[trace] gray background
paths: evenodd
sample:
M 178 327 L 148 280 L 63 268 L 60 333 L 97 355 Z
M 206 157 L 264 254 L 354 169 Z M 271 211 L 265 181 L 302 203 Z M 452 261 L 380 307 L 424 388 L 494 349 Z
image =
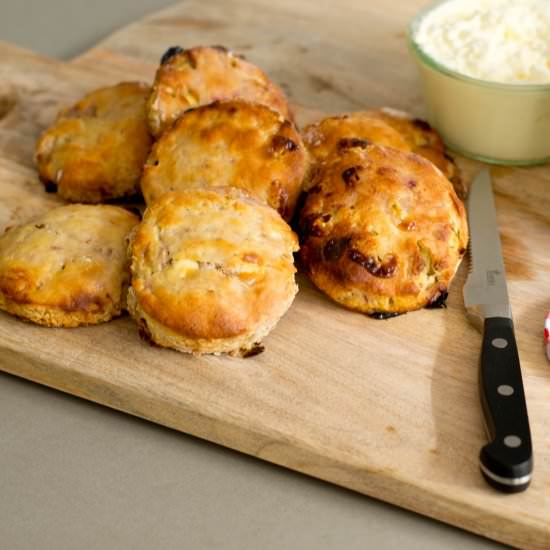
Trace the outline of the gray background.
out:
M 384 548 L 402 548 L 419 550 L 496 548 L 500 545 L 325 483 L 259 461 L 234 452 L 19 379 L 0 373 L 0 548 L 8 550 L 47 549 L 161 549 L 297 549 L 306 550 Z M 160 0 L 1 0 L 0 38 L 51 56 L 67 59 L 86 49 L 117 28 L 172 3 Z

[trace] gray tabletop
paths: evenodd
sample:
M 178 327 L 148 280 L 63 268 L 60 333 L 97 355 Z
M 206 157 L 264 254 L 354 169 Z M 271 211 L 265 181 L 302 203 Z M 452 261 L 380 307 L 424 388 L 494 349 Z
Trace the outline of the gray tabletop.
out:
M 496 548 L 500 545 L 374 500 L 88 402 L 0 373 L 0 548 L 13 550 L 42 549 L 183 549 L 327 549 L 402 548 L 422 550 Z M 0 39 L 58 58 L 71 58 L 120 26 L 172 3 L 161 0 L 3 0 L 0 18 Z

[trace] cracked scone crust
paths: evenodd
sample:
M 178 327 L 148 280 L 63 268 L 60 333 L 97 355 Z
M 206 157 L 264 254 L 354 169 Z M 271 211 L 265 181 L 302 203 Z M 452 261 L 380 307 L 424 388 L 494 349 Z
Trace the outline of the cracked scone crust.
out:
M 199 190 L 167 193 L 148 207 L 130 245 L 132 281 L 128 294 L 128 309 L 140 327 L 141 334 L 157 344 L 184 352 L 246 354 L 257 349 L 257 345 L 269 332 L 290 306 L 297 291 L 292 253 L 298 248 L 296 235 L 275 211 L 251 199 L 238 189 L 220 189 L 219 191 Z
M 187 110 L 219 100 L 239 98 L 252 102 L 263 104 L 279 112 L 287 119 L 292 119 L 286 97 L 280 88 L 271 81 L 262 70 L 221 46 L 195 47 L 190 49 L 172 48 L 165 53 L 156 74 L 152 92 L 148 102 L 148 118 L 151 131 L 156 138 L 181 115 Z
M 154 146 L 145 166 L 141 186 L 147 204 L 168 192 L 198 187 L 206 188 L 232 186 L 241 188 L 278 211 L 287 221 L 292 216 L 301 188 L 307 165 L 307 154 L 301 138 L 293 124 L 268 107 L 239 100 L 213 103 L 187 112 L 169 129 L 159 139 Z
M 468 239 L 468 231 L 464 207 L 449 181 L 427 159 L 415 154 L 372 144 L 365 147 L 351 148 L 327 161 L 317 173 L 300 217 L 301 260 L 308 274 L 316 286 L 337 302 L 349 308 L 373 315 L 397 314 L 424 307 L 445 295 L 465 251 Z
M 437 132 L 425 121 L 411 116 L 403 111 L 387 108 L 382 108 L 377 110 L 359 111 L 325 118 L 304 128 L 303 133 L 304 142 L 313 160 L 317 162 L 325 161 L 331 154 L 337 154 L 346 148 L 354 146 L 365 146 L 370 142 L 404 151 L 412 151 L 428 159 L 438 167 L 446 177 L 456 184 L 460 183 L 457 169 L 452 158 L 447 155 L 443 141 Z
M 138 217 L 122 208 L 108 205 L 67 205 L 52 210 L 30 223 L 9 229 L 0 238 L 0 309 L 38 324 L 55 327 L 68 327 L 105 322 L 120 314 L 125 304 L 126 289 L 129 283 L 129 269 L 127 255 L 127 238 L 130 231 L 139 221 Z
M 41 136 L 36 146 L 35 160 L 41 179 L 55 185 L 60 197 L 73 202 L 96 203 L 119 197 L 134 195 L 139 192 L 139 183 L 143 166 L 151 147 L 152 139 L 149 133 L 146 115 L 146 102 L 151 90 L 147 85 L 136 82 L 127 82 L 96 90 L 87 95 L 74 106 L 61 112 L 55 122 Z

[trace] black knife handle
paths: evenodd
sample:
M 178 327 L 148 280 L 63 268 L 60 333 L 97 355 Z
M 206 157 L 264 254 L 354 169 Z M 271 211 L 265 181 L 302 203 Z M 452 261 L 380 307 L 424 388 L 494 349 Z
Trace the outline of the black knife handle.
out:
M 480 450 L 480 466 L 485 479 L 496 489 L 510 493 L 524 491 L 530 483 L 533 463 L 531 437 L 518 353 L 512 320 L 500 317 L 485 318 L 480 365 L 480 384 L 481 400 L 489 434 L 490 442 Z

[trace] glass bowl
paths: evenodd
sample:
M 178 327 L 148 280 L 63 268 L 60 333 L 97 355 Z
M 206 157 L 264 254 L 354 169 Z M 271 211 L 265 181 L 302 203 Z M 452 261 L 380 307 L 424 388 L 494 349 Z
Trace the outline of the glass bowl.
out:
M 439 131 L 448 147 L 461 155 L 496 164 L 509 165 L 532 165 L 550 162 L 550 84 L 513 84 L 493 82 L 470 77 L 452 70 L 436 61 L 422 49 L 415 40 L 416 31 L 423 17 L 431 10 L 439 6 L 440 1 L 417 14 L 409 25 L 408 34 L 409 45 L 418 67 L 422 83 L 429 122 Z

